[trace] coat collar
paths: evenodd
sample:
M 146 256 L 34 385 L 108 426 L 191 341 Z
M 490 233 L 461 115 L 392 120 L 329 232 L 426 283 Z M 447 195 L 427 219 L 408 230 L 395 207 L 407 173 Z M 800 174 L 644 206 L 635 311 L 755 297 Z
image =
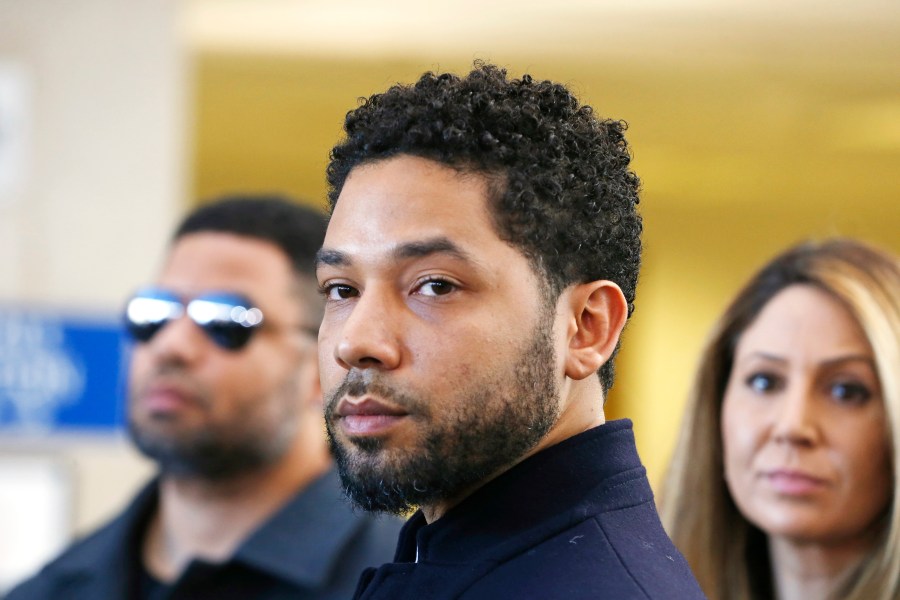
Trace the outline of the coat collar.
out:
M 240 546 L 231 561 L 247 565 L 290 582 L 302 588 L 318 588 L 326 582 L 341 554 L 342 550 L 363 524 L 342 494 L 337 473 L 333 468 L 294 497 Z M 137 571 L 134 567 L 139 559 L 140 540 L 148 522 L 158 505 L 159 479 L 149 483 L 135 498 L 123 514 L 60 558 L 56 566 L 63 577 L 89 585 L 93 598 L 127 598 L 135 583 L 129 579 Z
M 422 561 L 455 562 L 463 558 L 499 559 L 508 550 L 521 547 L 524 537 L 545 535 L 549 529 L 564 529 L 583 519 L 584 515 L 631 506 L 637 501 L 652 501 L 653 495 L 636 450 L 631 421 L 625 419 L 609 422 L 567 439 L 528 458 L 481 487 L 432 524 L 426 524 L 421 511 L 415 513 L 402 530 L 397 558 L 400 562 Z
M 301 587 L 314 588 L 324 585 L 333 571 L 343 551 L 363 523 L 341 491 L 340 481 L 336 470 L 332 469 L 309 486 L 284 507 L 256 532 L 238 549 L 233 560 L 276 575 Z

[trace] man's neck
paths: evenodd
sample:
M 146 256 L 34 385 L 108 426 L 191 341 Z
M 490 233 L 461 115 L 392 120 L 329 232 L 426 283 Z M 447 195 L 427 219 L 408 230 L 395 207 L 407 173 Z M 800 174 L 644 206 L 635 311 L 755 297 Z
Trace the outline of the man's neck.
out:
M 142 544 L 143 562 L 149 573 L 159 580 L 169 582 L 176 580 L 192 560 L 201 559 L 211 562 L 223 562 L 230 558 L 241 544 L 245 540 L 292 497 L 329 468 L 330 461 L 323 451 L 323 457 L 306 457 L 302 460 L 290 453 L 279 462 L 267 468 L 222 481 L 212 481 L 195 478 L 177 478 L 163 476 L 160 482 L 159 504 L 147 527 Z
M 488 477 L 462 490 L 452 497 L 421 507 L 423 515 L 429 524 L 439 519 L 448 511 L 484 485 L 521 462 L 547 448 L 590 429 L 605 424 L 605 418 L 601 393 L 601 401 L 597 403 L 595 387 L 585 385 L 588 394 L 581 390 L 572 391 L 568 387 L 564 388 L 564 393 L 569 394 L 570 398 L 574 398 L 576 393 L 580 393 L 585 397 L 578 401 L 570 400 L 554 426 L 540 442 L 517 460 L 497 471 Z

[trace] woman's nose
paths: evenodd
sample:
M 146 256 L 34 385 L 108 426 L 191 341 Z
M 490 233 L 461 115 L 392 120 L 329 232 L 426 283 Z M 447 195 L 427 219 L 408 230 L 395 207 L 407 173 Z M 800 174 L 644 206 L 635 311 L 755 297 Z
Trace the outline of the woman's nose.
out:
M 812 392 L 805 383 L 794 382 L 786 389 L 780 400 L 781 405 L 775 416 L 775 421 L 773 425 L 773 436 L 776 441 L 800 445 L 812 445 L 818 441 L 819 433 L 817 422 L 816 408 Z

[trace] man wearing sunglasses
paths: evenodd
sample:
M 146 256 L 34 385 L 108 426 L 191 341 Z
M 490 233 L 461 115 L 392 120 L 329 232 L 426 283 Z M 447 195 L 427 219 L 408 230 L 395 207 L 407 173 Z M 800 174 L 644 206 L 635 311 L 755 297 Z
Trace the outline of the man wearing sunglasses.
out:
M 176 232 L 156 282 L 137 291 L 125 304 L 124 325 L 134 340 L 130 366 L 128 416 L 130 433 L 137 447 L 159 465 L 159 475 L 114 522 L 73 546 L 32 580 L 11 592 L 10 599 L 122 600 L 346 598 L 352 594 L 361 569 L 391 558 L 399 525 L 395 519 L 375 519 L 351 510 L 343 499 L 325 439 L 315 345 L 323 304 L 314 279 L 314 257 L 323 240 L 326 222 L 320 213 L 278 198 L 230 198 L 202 207 L 186 218 Z
M 403 513 L 418 506 L 400 536 L 395 562 L 364 573 L 356 597 L 362 599 L 689 599 L 704 597 L 683 559 L 663 531 L 628 420 L 605 422 L 603 403 L 613 380 L 612 360 L 633 301 L 641 254 L 638 186 L 621 122 L 599 119 L 562 85 L 530 78 L 508 79 L 505 70 L 481 64 L 466 76 L 426 73 L 413 86 L 398 85 L 365 101 L 345 118 L 346 137 L 332 150 L 328 173 L 332 213 L 316 274 L 327 299 L 319 343 L 327 427 L 349 497 L 367 510 Z

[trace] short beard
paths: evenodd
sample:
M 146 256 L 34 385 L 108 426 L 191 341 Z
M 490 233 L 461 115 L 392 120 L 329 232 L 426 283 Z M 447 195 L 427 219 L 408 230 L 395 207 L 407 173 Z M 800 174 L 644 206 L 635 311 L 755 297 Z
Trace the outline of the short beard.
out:
M 128 426 L 130 437 L 141 453 L 156 462 L 162 476 L 177 479 L 199 479 L 211 482 L 221 482 L 235 479 L 243 475 L 263 469 L 275 463 L 286 451 L 291 438 L 283 429 L 275 436 L 245 432 L 239 437 L 217 430 L 208 429 L 177 438 L 146 432 L 130 420 Z
M 452 498 L 484 481 L 518 461 L 544 437 L 559 417 L 558 390 L 555 381 L 555 361 L 551 331 L 552 312 L 535 328 L 530 342 L 521 352 L 521 362 L 500 366 L 501 371 L 485 373 L 478 381 L 460 382 L 460 395 L 465 397 L 450 409 L 444 409 L 434 400 L 409 395 L 384 383 L 375 372 L 350 371 L 342 384 L 328 395 L 326 406 L 326 425 L 330 443 L 347 496 L 366 511 L 406 514 L 416 507 Z M 382 440 L 375 438 L 354 439 L 345 446 L 338 442 L 334 429 L 336 404 L 346 395 L 359 396 L 368 391 L 408 410 L 408 417 L 424 425 L 420 444 L 412 447 L 384 450 Z
M 168 422 L 163 416 L 149 417 L 147 423 L 137 421 L 129 410 L 128 431 L 134 444 L 142 454 L 156 462 L 161 475 L 178 479 L 190 478 L 220 483 L 272 466 L 285 455 L 297 434 L 298 425 L 297 410 L 290 400 L 286 402 L 280 416 L 262 421 L 259 414 L 254 414 L 253 407 L 266 402 L 276 402 L 275 396 L 249 399 L 242 410 L 231 416 L 227 422 L 215 422 L 191 429 L 180 428 L 178 422 Z M 280 399 L 290 398 L 294 393 L 293 380 L 284 382 L 284 388 L 275 392 Z M 200 406 L 209 406 L 213 401 L 208 392 L 198 391 L 196 386 L 189 386 L 198 394 L 197 401 Z M 177 367 L 169 366 L 159 374 L 188 379 Z M 132 404 L 137 400 L 130 398 Z

